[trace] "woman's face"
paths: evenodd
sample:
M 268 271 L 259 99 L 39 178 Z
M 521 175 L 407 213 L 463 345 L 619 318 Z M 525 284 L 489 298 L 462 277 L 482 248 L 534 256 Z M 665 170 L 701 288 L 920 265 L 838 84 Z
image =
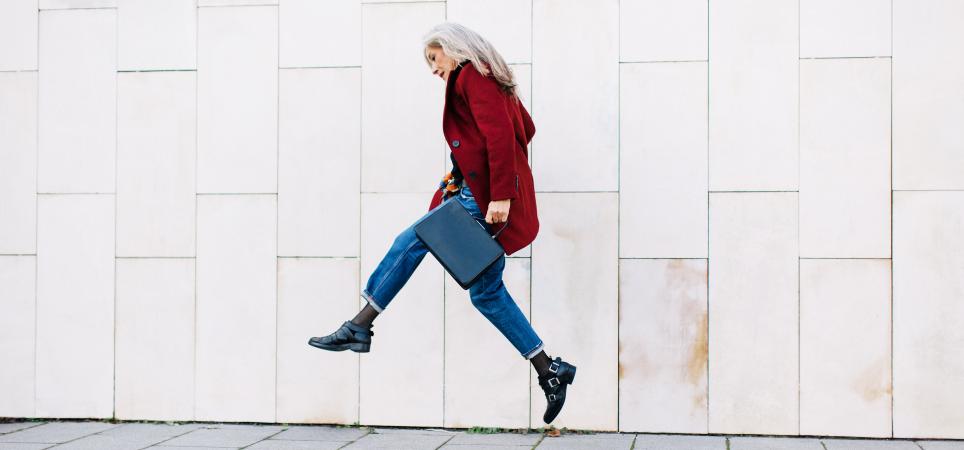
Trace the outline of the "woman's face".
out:
M 430 47 L 432 46 L 426 48 L 426 53 L 430 62 L 433 75 L 440 76 L 443 80 L 447 81 L 449 74 L 456 66 L 456 61 L 445 55 L 441 47 Z

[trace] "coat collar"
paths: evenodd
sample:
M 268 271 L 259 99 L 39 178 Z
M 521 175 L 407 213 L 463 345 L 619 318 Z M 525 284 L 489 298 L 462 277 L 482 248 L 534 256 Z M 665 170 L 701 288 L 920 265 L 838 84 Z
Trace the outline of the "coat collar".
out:
M 467 60 L 456 66 L 456 68 L 451 71 L 447 80 L 445 96 L 445 102 L 446 106 L 454 88 L 457 79 L 459 74 L 463 68 L 467 65 L 471 64 L 471 60 Z

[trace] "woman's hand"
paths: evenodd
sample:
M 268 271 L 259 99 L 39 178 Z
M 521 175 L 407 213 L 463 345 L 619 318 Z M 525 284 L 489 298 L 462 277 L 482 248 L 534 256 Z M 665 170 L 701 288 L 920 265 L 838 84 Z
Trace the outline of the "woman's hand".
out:
M 512 199 L 504 199 L 502 200 L 490 201 L 487 211 L 485 221 L 490 224 L 500 223 L 507 221 L 510 205 Z

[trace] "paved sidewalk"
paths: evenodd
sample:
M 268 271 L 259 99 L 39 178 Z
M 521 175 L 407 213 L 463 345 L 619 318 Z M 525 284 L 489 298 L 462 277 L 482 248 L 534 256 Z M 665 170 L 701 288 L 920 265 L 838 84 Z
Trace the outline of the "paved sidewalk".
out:
M 77 450 L 128 450 L 149 448 L 175 450 L 247 449 L 258 450 L 359 449 L 451 449 L 474 450 L 499 449 L 608 449 L 671 450 L 964 450 L 964 440 L 847 439 L 839 438 L 804 438 L 626 433 L 600 433 L 560 430 L 492 433 L 470 432 L 459 430 L 376 427 L 355 427 L 300 425 L 257 425 L 206 423 L 160 423 L 88 421 L 23 421 L 19 422 L 0 422 L 0 450 L 72 449 Z M 561 431 L 560 436 L 550 436 L 557 431 Z

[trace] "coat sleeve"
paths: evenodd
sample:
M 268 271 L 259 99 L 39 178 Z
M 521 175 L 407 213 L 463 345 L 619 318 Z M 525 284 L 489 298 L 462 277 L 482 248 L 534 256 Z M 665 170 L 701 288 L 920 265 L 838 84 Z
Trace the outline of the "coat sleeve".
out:
M 494 78 L 484 76 L 473 68 L 462 75 L 467 75 L 463 93 L 476 123 L 485 140 L 489 169 L 490 199 L 495 200 L 509 199 L 518 197 L 517 174 L 515 163 L 515 149 L 516 143 L 513 124 L 506 108 L 505 96 Z

